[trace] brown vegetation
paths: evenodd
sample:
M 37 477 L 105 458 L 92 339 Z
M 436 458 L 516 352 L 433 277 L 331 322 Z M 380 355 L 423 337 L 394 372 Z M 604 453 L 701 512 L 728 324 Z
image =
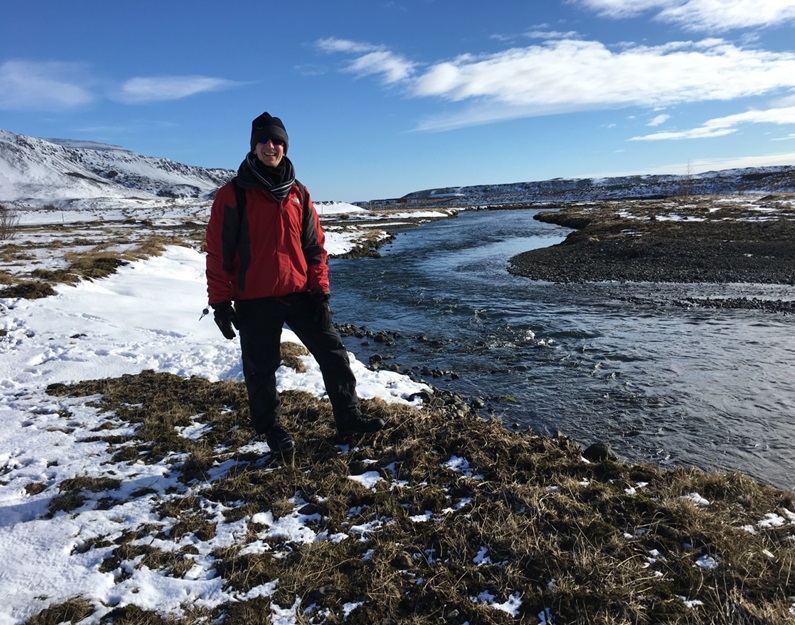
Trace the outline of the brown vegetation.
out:
M 10 239 L 15 235 L 19 220 L 18 214 L 13 210 L 3 205 L 0 205 L 0 240 L 6 240 Z
M 48 297 L 55 294 L 54 286 L 60 284 L 74 284 L 82 280 L 100 279 L 112 274 L 120 267 L 130 262 L 161 254 L 167 244 L 184 244 L 179 240 L 170 240 L 158 234 L 140 238 L 134 245 L 118 239 L 99 242 L 82 239 L 55 239 L 38 245 L 39 250 L 33 245 L 22 246 L 9 244 L 0 248 L 1 260 L 8 266 L 21 265 L 26 268 L 15 273 L 2 272 L 0 282 L 10 285 L 0 289 L 0 298 L 21 298 L 32 299 Z M 56 269 L 45 269 L 36 266 L 34 251 L 47 251 L 60 257 L 63 267 Z
M 646 282 L 736 282 L 770 284 L 795 284 L 795 197 L 780 194 L 761 198 L 680 197 L 661 200 L 633 200 L 569 204 L 559 210 L 539 213 L 536 219 L 576 229 L 561 244 L 520 254 L 511 260 L 511 272 L 533 279 L 560 282 L 621 281 Z
M 336 444 L 329 405 L 303 392 L 283 392 L 284 422 L 297 436 L 295 463 L 271 462 L 243 448 L 251 441 L 243 384 L 146 372 L 49 388 L 51 394 L 89 397 L 110 419 L 137 425 L 134 436 L 105 439 L 117 462 L 164 462 L 181 475 L 181 490 L 167 494 L 141 491 L 161 521 L 128 534 L 82 547 L 87 550 L 111 547 L 102 567 L 122 579 L 129 567 L 147 567 L 182 578 L 198 557 L 191 547 L 165 552 L 147 544 L 156 538 L 195 546 L 212 539 L 221 524 L 247 519 L 250 531 L 237 542 L 213 551 L 216 572 L 239 597 L 266 583 L 275 584 L 273 595 L 228 602 L 211 611 L 195 609 L 169 623 L 223 622 L 229 625 L 269 622 L 270 608 L 296 606 L 297 623 L 538 623 L 538 614 L 548 611 L 556 623 L 786 623 L 791 617 L 795 547 L 790 526 L 762 525 L 767 514 L 795 512 L 795 498 L 738 474 L 711 474 L 684 468 L 666 471 L 650 466 L 630 466 L 610 459 L 588 463 L 572 440 L 510 432 L 495 420 L 367 400 L 363 411 L 387 419 L 388 429 L 350 446 Z M 73 510 L 91 507 L 113 511 L 118 484 L 83 476 L 60 486 L 72 499 Z M 258 536 L 264 528 L 252 519 L 259 512 L 271 512 L 274 519 L 295 516 L 317 533 L 317 539 L 301 544 L 285 538 Z M 29 622 L 79 621 L 90 613 L 78 596 L 61 608 L 52 607 Z M 110 611 L 103 623 L 162 624 L 163 615 L 129 606 Z M 180 437 L 178 428 L 198 422 L 206 426 L 199 441 Z M 370 489 L 348 478 L 374 471 L 382 479 Z M 501 604 L 514 600 L 518 618 L 489 605 L 486 596 Z M 267 549 L 246 549 L 264 539 Z M 224 509 L 223 522 L 209 510 Z M 92 440 L 104 440 L 101 427 Z

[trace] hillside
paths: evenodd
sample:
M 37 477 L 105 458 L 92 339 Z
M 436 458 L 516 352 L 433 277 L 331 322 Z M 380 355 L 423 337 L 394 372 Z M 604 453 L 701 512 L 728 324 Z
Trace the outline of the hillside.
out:
M 0 130 L 0 203 L 18 206 L 39 206 L 50 204 L 63 208 L 90 202 L 101 205 L 105 201 L 113 201 L 116 205 L 121 200 L 164 198 L 206 198 L 233 175 L 234 171 L 185 165 L 167 159 L 144 156 L 117 146 L 89 142 L 54 139 L 45 140 Z
M 51 204 L 59 208 L 118 205 L 123 200 L 133 203 L 142 199 L 173 198 L 192 198 L 207 199 L 220 186 L 234 175 L 234 170 L 206 168 L 181 164 L 167 159 L 140 155 L 122 147 L 87 141 L 55 139 L 40 139 L 0 130 L 0 203 L 12 206 L 39 206 Z M 513 204 L 535 202 L 562 202 L 700 195 L 795 192 L 795 165 L 774 167 L 735 169 L 686 175 L 645 175 L 599 178 L 557 179 L 501 184 L 435 188 L 412 192 L 398 199 L 361 201 L 358 206 L 373 207 L 399 203 L 411 206 L 446 205 L 457 206 Z
M 611 200 L 633 198 L 656 198 L 678 196 L 795 192 L 795 165 L 773 167 L 734 169 L 687 175 L 643 175 L 603 178 L 591 178 L 571 179 L 559 178 L 543 181 L 503 184 L 437 188 L 414 192 L 400 199 L 409 204 L 506 204 L 528 202 L 546 202 Z

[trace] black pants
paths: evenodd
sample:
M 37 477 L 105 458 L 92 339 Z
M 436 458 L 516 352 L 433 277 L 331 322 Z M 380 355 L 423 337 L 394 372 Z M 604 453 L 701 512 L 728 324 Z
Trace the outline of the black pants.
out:
M 343 422 L 358 410 L 355 377 L 351 369 L 347 351 L 329 316 L 319 316 L 310 299 L 309 293 L 300 293 L 278 298 L 262 298 L 250 300 L 238 300 L 235 304 L 238 319 L 244 377 L 247 389 L 252 426 L 259 435 L 279 422 L 281 404 L 276 385 L 276 372 L 281 362 L 280 348 L 282 327 L 286 323 L 318 362 L 336 422 Z

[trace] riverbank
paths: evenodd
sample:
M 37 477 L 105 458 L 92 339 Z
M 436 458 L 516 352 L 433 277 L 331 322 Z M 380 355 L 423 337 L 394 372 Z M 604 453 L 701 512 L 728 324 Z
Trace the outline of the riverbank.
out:
M 599 281 L 709 283 L 750 283 L 795 285 L 795 197 L 783 194 L 760 197 L 734 196 L 708 196 L 659 200 L 635 200 L 569 204 L 559 210 L 540 212 L 535 219 L 576 229 L 561 244 L 520 254 L 511 259 L 510 272 L 530 279 L 557 282 L 595 282 Z M 780 309 L 792 313 L 791 303 L 782 302 Z
M 670 470 L 618 461 L 607 453 L 588 453 L 567 436 L 540 436 L 529 429 L 514 431 L 440 399 L 403 375 L 368 369 L 352 356 L 364 411 L 388 422 L 382 433 L 353 440 L 337 440 L 317 364 L 296 345 L 286 342 L 278 375 L 286 426 L 297 438 L 295 462 L 272 461 L 267 444 L 251 437 L 237 343 L 223 339 L 210 319 L 198 320 L 204 301 L 203 258 L 194 247 L 168 245 L 163 252 L 117 266 L 108 276 L 54 287 L 57 293 L 34 300 L 4 299 L 0 346 L 4 368 L 0 410 L 4 425 L 0 445 L 0 625 L 64 623 L 142 625 L 252 624 L 468 623 L 784 623 L 792 619 L 795 590 L 790 573 L 795 556 L 795 497 L 738 473 L 710 473 L 683 467 Z M 28 248 L 31 276 L 58 262 L 48 254 L 34 256 Z
M 335 441 L 329 403 L 301 390 L 283 392 L 283 421 L 298 436 L 295 460 L 270 459 L 266 445 L 248 437 L 244 384 L 146 372 L 47 388 L 81 418 L 77 431 L 94 448 L 105 448 L 87 472 L 60 483 L 59 493 L 46 504 L 52 524 L 84 528 L 55 553 L 68 553 L 71 542 L 85 585 L 27 622 L 38 625 L 68 621 L 147 625 L 190 625 L 221 620 L 229 625 L 257 623 L 445 624 L 660 623 L 786 623 L 792 618 L 795 498 L 739 474 L 713 474 L 686 468 L 669 470 L 617 462 L 606 453 L 584 453 L 571 439 L 507 431 L 499 422 L 446 409 L 364 400 L 363 411 L 386 420 L 385 431 L 350 441 Z M 126 529 L 114 526 L 112 518 L 127 518 Z M 44 489 L 48 484 L 33 480 L 27 488 Z

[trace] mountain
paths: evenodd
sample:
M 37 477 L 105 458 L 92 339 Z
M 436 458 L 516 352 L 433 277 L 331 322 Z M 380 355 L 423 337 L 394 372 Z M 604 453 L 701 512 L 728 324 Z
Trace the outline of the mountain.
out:
M 207 199 L 236 173 L 231 170 L 184 165 L 167 159 L 144 156 L 117 146 L 85 141 L 54 139 L 40 139 L 0 130 L 0 203 L 24 206 L 37 206 L 52 204 L 61 207 L 90 204 L 105 205 L 162 198 L 188 198 Z

